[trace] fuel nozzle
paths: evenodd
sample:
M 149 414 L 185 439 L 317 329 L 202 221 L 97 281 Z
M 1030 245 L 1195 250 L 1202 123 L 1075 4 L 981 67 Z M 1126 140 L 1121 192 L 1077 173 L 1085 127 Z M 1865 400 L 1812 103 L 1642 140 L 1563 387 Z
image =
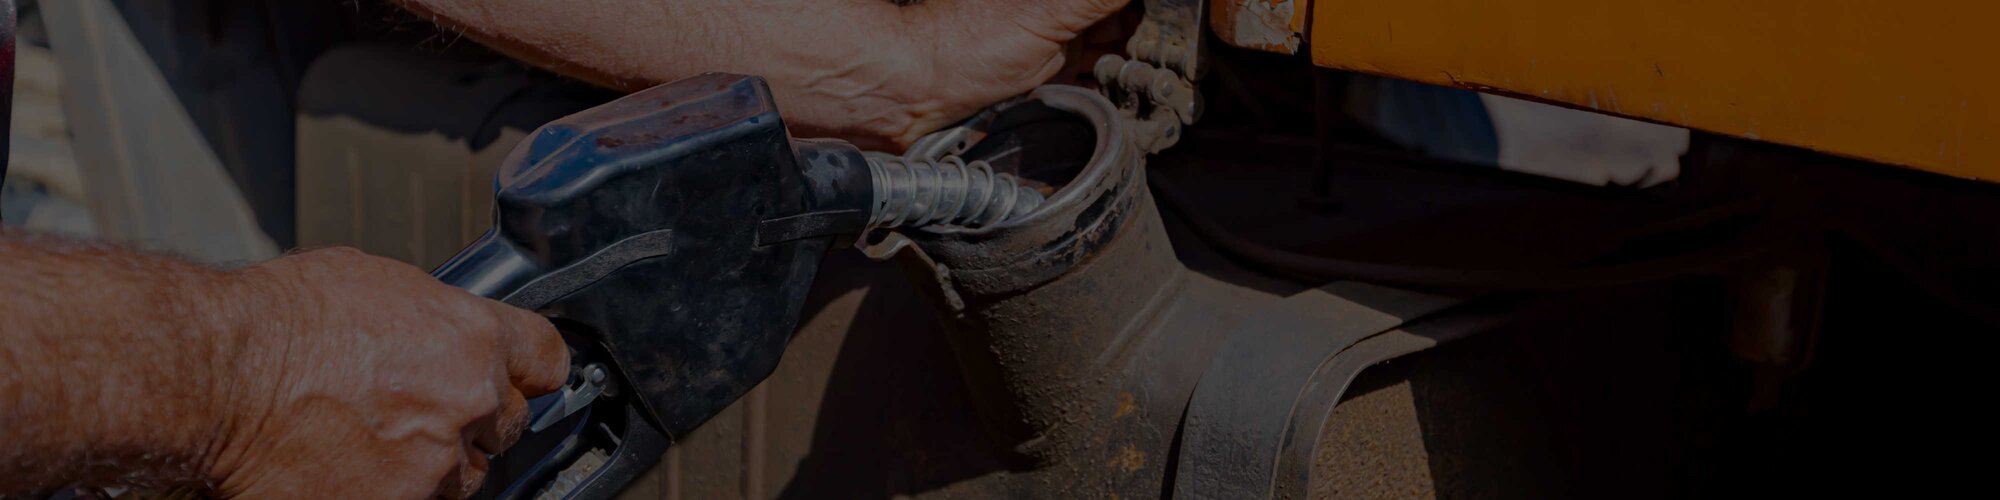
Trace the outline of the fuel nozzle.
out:
M 996 171 L 984 161 L 967 162 L 957 156 L 946 156 L 938 160 L 923 160 L 907 158 L 871 158 L 868 165 L 876 200 L 871 211 L 870 228 L 918 227 L 930 225 L 982 227 L 996 224 L 1031 213 L 1043 200 L 1041 193 L 1023 184 L 1012 174 Z
M 793 140 L 786 131 L 768 87 L 757 77 L 709 74 L 655 87 L 546 124 L 513 150 L 497 170 L 494 229 L 432 273 L 443 282 L 551 317 L 573 352 L 575 380 L 561 392 L 535 399 L 535 423 L 516 446 L 491 459 L 491 473 L 477 498 L 609 498 L 658 460 L 672 443 L 734 402 L 772 372 L 792 335 L 822 256 L 873 229 L 930 225 L 989 226 L 1026 214 L 1043 201 L 1041 195 L 981 162 L 868 157 L 842 140 Z
M 968 161 L 949 154 L 934 159 L 861 153 L 846 142 L 831 140 L 793 140 L 802 160 L 802 170 L 823 210 L 855 212 L 856 219 L 837 226 L 852 230 L 865 214 L 860 230 L 947 226 L 977 228 L 999 224 L 1029 214 L 1044 201 L 1044 196 L 1011 173 L 997 171 L 985 161 Z

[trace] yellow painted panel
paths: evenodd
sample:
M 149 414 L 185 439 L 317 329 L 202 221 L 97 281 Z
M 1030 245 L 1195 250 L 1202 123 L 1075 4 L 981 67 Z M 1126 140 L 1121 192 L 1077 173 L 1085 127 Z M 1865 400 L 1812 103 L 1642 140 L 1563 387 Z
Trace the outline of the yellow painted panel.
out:
M 1989 181 L 2000 180 L 2000 39 L 2000 1 L 1968 0 L 1320 0 L 1313 2 L 1310 48 L 1315 64 L 1425 82 L 1512 94 L 1624 115 Z

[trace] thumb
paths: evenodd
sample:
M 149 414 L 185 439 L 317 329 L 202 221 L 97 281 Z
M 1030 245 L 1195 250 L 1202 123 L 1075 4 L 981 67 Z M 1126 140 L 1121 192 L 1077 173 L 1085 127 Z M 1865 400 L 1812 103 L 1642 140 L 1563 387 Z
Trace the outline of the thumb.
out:
M 1038 8 L 1047 19 L 1068 32 L 1073 34 L 1081 32 L 1109 15 L 1122 9 L 1128 4 L 1130 0 L 1032 0 L 1024 3 Z
M 1034 31 L 1040 37 L 1059 43 L 1067 42 L 1092 25 L 1126 6 L 1130 0 L 1024 0 L 1019 2 L 1000 1 L 978 4 L 986 15 L 975 15 L 974 18 L 991 19 L 1014 18 L 1013 25 Z

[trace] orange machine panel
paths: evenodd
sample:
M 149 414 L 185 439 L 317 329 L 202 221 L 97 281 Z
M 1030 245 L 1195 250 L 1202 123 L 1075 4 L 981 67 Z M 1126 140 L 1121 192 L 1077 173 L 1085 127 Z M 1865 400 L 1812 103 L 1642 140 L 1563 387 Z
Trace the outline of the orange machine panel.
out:
M 1431 83 L 1516 95 L 1612 113 L 1988 181 L 2000 181 L 2000 82 L 2000 2 L 1981 0 L 1318 0 L 1312 2 L 1309 47 L 1315 64 Z

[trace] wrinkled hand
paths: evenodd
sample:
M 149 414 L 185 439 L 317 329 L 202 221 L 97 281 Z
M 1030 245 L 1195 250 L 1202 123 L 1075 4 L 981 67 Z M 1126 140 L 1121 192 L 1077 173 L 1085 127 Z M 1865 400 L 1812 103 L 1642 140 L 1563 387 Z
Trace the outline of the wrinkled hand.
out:
M 831 33 L 801 32 L 785 43 L 840 49 L 851 53 L 822 55 L 800 61 L 799 75 L 771 80 L 789 123 L 802 134 L 845 137 L 865 147 L 900 150 L 926 133 L 948 125 L 1000 100 L 1024 93 L 1062 73 L 1086 72 L 1094 59 L 1077 61 L 1077 38 L 1096 23 L 1123 8 L 1129 0 L 932 0 L 899 8 L 881 0 L 866 0 L 850 8 L 866 12 L 856 17 L 884 25 L 866 30 L 836 30 Z M 820 2 L 800 2 L 799 10 L 836 8 Z
M 248 498 L 381 498 L 462 497 L 476 491 L 487 467 L 486 456 L 510 446 L 527 420 L 525 396 L 554 391 L 567 377 L 567 351 L 551 325 L 540 316 L 446 286 L 414 267 L 346 248 L 297 253 L 240 272 L 249 301 L 270 307 L 266 323 L 246 328 L 236 381 L 223 390 L 236 409 L 212 472 L 223 495 Z
M 1029 90 L 1063 71 L 1066 64 L 1086 70 L 1092 61 L 1065 55 L 1065 49 L 1096 22 L 1123 8 L 1130 0 L 927 0 L 904 6 L 888 0 L 529 0 L 393 0 L 409 9 L 528 62 L 618 89 L 632 91 L 713 71 L 762 76 L 769 82 L 788 125 L 801 137 L 841 137 L 872 149 L 900 150 L 922 135 L 963 118 L 984 107 Z

